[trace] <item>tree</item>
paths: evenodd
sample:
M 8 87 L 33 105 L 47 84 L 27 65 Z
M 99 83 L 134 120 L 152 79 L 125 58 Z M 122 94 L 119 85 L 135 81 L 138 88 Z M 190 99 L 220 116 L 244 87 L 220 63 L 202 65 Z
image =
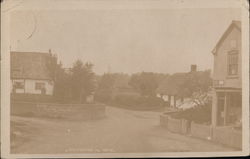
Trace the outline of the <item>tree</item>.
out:
M 49 53 L 49 55 L 46 61 L 46 65 L 49 72 L 49 76 L 51 77 L 51 80 L 52 78 L 55 82 L 56 78 L 55 80 L 56 76 L 56 72 L 58 68 L 57 59 L 57 55 L 55 54 Z
M 98 83 L 98 89 L 112 89 L 114 85 L 115 80 L 115 76 L 112 74 L 107 73 L 103 74 L 99 82 Z
M 54 97 L 58 100 L 63 101 L 72 99 L 71 98 L 71 75 L 62 68 L 62 63 L 60 62 L 57 66 L 55 76 L 54 93 Z
M 106 102 L 110 101 L 112 97 L 112 93 L 115 81 L 115 77 L 114 74 L 106 73 L 104 74 L 100 77 L 100 78 L 98 82 L 98 87 L 95 94 L 95 98 L 99 101 L 102 102 Z
M 143 72 L 141 73 L 133 74 L 130 79 L 129 84 L 131 86 L 139 92 L 143 96 L 154 96 L 156 94 L 156 90 L 158 86 L 158 82 L 155 74 L 151 72 Z
M 95 89 L 95 75 L 92 70 L 93 66 L 93 64 L 89 63 L 84 64 L 81 60 L 77 60 L 74 64 L 72 70 L 71 85 L 72 83 L 72 95 L 74 99 L 79 101 L 80 103 L 85 102 L 87 96 L 92 94 Z

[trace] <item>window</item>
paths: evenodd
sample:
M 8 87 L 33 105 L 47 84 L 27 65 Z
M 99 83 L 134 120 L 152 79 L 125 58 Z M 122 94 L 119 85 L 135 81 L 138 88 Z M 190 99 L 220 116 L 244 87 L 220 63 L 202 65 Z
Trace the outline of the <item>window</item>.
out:
M 228 53 L 228 75 L 230 76 L 237 75 L 238 73 L 238 52 L 236 51 L 232 51 Z
M 35 85 L 35 89 L 37 90 L 41 90 L 41 89 L 45 88 L 45 83 L 39 82 L 38 81 Z
M 15 88 L 20 89 L 24 89 L 24 83 L 22 82 L 15 82 L 14 85 Z

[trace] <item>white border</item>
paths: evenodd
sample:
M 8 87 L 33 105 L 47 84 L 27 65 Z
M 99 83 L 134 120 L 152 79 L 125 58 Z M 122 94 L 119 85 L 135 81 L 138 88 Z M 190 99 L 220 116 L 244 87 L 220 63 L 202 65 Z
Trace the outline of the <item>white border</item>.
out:
M 249 8 L 247 0 L 169 0 L 115 0 L 61 0 L 40 0 L 5 0 L 1 7 L 1 60 L 1 111 L 1 153 L 1 157 L 8 158 L 43 158 L 47 157 L 54 158 L 76 158 L 89 157 L 87 158 L 100 157 L 104 158 L 111 157 L 195 157 L 228 156 L 244 156 L 249 155 L 249 35 L 249 15 L 248 10 Z M 40 9 L 49 9 L 47 10 L 56 9 L 100 9 L 146 9 L 144 8 L 167 9 L 198 8 L 241 8 L 242 12 L 242 65 L 243 83 L 242 81 L 243 109 L 243 151 L 235 152 L 178 152 L 156 153 L 112 153 L 84 154 L 55 154 L 47 155 L 43 154 L 29 155 L 16 155 L 10 154 L 9 132 L 10 124 L 10 70 L 9 53 L 10 49 L 9 46 L 10 42 L 9 35 L 9 18 L 10 12 L 18 10 L 24 10 L 31 9 L 35 10 Z

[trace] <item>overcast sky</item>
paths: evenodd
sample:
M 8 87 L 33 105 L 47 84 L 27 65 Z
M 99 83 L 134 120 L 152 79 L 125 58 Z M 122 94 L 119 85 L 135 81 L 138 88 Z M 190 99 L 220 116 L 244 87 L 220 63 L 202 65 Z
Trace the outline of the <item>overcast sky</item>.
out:
M 234 9 L 139 9 L 107 10 L 94 9 L 90 10 L 74 10 L 64 11 L 60 10 L 22 11 L 13 12 L 11 15 L 11 51 L 18 51 L 47 52 L 50 49 L 58 55 L 59 60 L 61 60 L 65 67 L 71 67 L 73 62 L 78 58 L 86 62 L 92 62 L 94 65 L 94 70 L 98 75 L 108 71 L 108 66 L 111 72 L 116 72 L 133 73 L 143 71 L 149 71 L 165 73 L 184 72 L 189 71 L 191 64 L 197 64 L 199 70 L 212 69 L 213 58 L 211 51 L 232 20 L 240 20 L 240 10 Z

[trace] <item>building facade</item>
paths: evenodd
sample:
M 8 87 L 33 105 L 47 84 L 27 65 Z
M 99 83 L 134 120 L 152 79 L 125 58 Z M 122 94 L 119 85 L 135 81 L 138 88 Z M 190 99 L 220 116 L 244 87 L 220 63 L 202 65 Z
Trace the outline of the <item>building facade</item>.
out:
M 50 67 L 52 57 L 50 53 L 46 53 L 26 52 L 11 52 L 11 89 L 13 94 L 34 94 L 49 95 L 53 95 L 54 83 L 54 82 L 51 72 L 52 74 Z
M 212 124 L 214 127 L 221 126 L 227 126 L 241 124 L 242 118 L 242 74 L 241 70 L 242 65 L 241 56 L 241 21 L 232 21 L 232 22 L 219 40 L 212 52 L 214 57 L 213 80 L 213 93 L 212 116 Z

